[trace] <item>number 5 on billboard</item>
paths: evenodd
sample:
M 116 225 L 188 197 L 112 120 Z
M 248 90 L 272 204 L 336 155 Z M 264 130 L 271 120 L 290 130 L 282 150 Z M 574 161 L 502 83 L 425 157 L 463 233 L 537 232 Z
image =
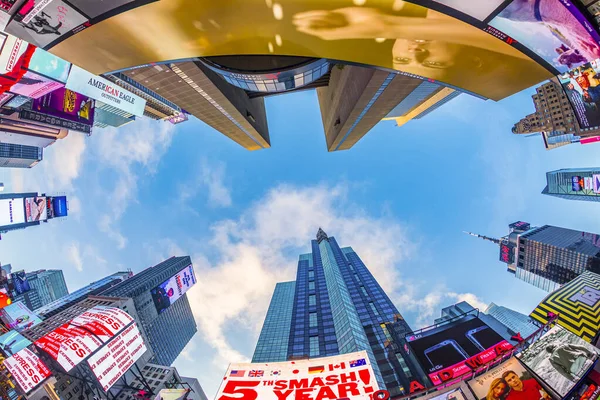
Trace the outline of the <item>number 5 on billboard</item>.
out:
M 216 400 L 256 400 L 258 396 L 257 392 L 250 387 L 255 387 L 259 385 L 261 381 L 228 381 L 223 390 L 223 394 Z M 235 395 L 233 396 L 228 396 L 228 394 Z M 238 395 L 242 395 L 241 397 Z

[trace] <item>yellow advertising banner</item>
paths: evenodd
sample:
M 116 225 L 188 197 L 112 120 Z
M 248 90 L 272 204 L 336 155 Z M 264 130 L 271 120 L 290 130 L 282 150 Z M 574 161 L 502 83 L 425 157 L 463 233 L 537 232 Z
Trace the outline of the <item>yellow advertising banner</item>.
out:
M 553 75 L 538 63 L 508 44 L 474 26 L 434 10 L 399 0 L 220 0 L 161 0 L 129 10 L 84 29 L 51 48 L 51 52 L 95 74 L 100 74 L 154 62 L 220 55 L 265 54 L 317 57 L 371 65 L 396 70 L 447 83 L 497 101 L 549 78 Z
M 600 330 L 600 275 L 587 271 L 571 281 L 549 295 L 534 309 L 530 315 L 531 318 L 543 324 L 548 322 L 548 313 L 553 313 L 559 315 L 557 322 L 566 329 L 587 341 L 590 342 L 594 339 Z

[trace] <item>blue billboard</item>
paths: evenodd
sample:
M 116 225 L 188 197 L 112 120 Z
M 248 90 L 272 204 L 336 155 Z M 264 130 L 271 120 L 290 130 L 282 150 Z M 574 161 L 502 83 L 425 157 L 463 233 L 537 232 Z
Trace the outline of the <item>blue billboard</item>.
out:
M 24 271 L 19 271 L 11 274 L 12 281 L 16 292 L 18 293 L 16 294 L 22 294 L 31 290 L 31 288 L 26 275 L 25 271 L 23 270 Z
M 52 198 L 53 212 L 54 217 L 62 217 L 67 216 L 68 211 L 67 208 L 67 201 L 66 196 L 57 196 Z

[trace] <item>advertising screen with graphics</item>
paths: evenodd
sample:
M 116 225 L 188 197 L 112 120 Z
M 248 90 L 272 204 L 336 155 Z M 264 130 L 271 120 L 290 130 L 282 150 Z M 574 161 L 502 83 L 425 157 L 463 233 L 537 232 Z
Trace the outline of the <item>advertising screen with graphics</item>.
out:
M 92 126 L 94 121 L 94 105 L 93 100 L 88 97 L 64 88 L 61 88 L 32 101 L 32 109 L 35 111 L 61 118 L 86 124 Z
M 552 400 L 552 398 L 544 389 L 538 380 L 528 371 L 521 365 L 517 359 L 513 357 L 499 366 L 467 382 L 478 400 Z
M 599 194 L 600 194 L 600 175 L 595 174 L 592 178 L 592 185 L 594 193 Z
M 142 117 L 145 108 L 146 100 L 120 87 L 108 80 L 90 73 L 83 69 L 73 65 L 66 84 L 66 88 L 80 94 L 84 95 L 132 114 Z
M 151 294 L 157 311 L 159 314 L 165 310 L 178 299 L 186 293 L 188 289 L 192 287 L 197 282 L 194 273 L 193 266 L 190 265 L 185 268 L 169 279 L 151 290 Z
M 24 198 L 25 206 L 26 218 L 26 222 L 43 221 L 47 220 L 47 214 L 48 216 L 47 207 L 47 201 L 46 197 L 36 197 L 32 198 Z
M 5 356 L 9 357 L 30 345 L 31 343 L 28 339 L 24 338 L 20 333 L 14 330 L 12 330 L 0 336 L 0 349 Z
M 491 26 L 507 34 L 533 51 L 562 73 L 600 57 L 600 37 L 583 15 L 571 1 L 561 0 L 514 0 L 490 22 Z
M 17 198 L 15 199 L 0 199 L 0 227 L 8 226 L 18 224 L 25 223 L 25 216 L 24 203 L 22 198 Z
M 510 264 L 514 263 L 515 258 L 514 256 L 515 250 L 514 252 L 515 246 L 515 245 L 511 243 L 507 242 L 502 242 L 500 245 L 500 261 L 501 261 L 505 263 Z
M 58 217 L 62 217 L 67 216 L 68 212 L 67 207 L 67 201 L 66 196 L 56 196 L 52 198 L 53 214 L 55 218 Z
M 500 6 L 504 3 L 504 0 L 481 0 L 477 1 L 467 0 L 432 0 L 438 3 L 446 5 L 481 21 L 485 19 Z
M 0 317 L 5 323 L 9 329 L 13 329 L 20 332 L 38 324 L 43 321 L 24 304 L 22 302 L 18 301 L 7 306 L 0 310 Z
M 330 357 L 325 357 L 316 359 L 269 363 L 231 363 L 214 400 L 248 399 L 275 400 L 283 398 L 298 399 L 309 395 L 314 399 L 333 399 L 366 400 L 371 399 L 371 394 L 377 392 L 378 388 L 370 361 L 365 351 Z
M 567 399 L 571 400 L 597 400 L 600 396 L 600 374 L 593 369 L 584 380 L 577 390 Z
M 457 378 L 511 350 L 513 346 L 478 318 L 472 316 L 468 316 L 458 321 L 420 334 L 407 336 L 408 343 L 421 366 L 435 386 Z
M 547 296 L 532 312 L 529 317 L 545 325 L 548 321 L 548 313 L 558 314 L 557 323 L 587 342 L 591 342 L 596 336 L 600 330 L 600 275 L 586 271 Z
M 510 224 L 508 228 L 513 229 L 521 231 L 525 231 L 529 230 L 531 225 L 529 223 L 521 221 L 517 221 L 517 222 Z
M 552 77 L 555 70 L 549 70 L 509 44 L 463 21 L 409 2 L 374 0 L 360 6 L 325 0 L 273 2 L 253 1 L 237 2 L 234 9 L 227 3 L 208 0 L 173 0 L 154 2 L 111 17 L 77 33 L 51 47 L 52 53 L 97 75 L 155 62 L 221 55 L 266 54 L 314 57 L 359 63 L 392 69 L 449 84 L 494 100 L 499 100 Z M 218 23 L 219 28 L 209 28 L 211 20 Z M 77 92 L 92 96 L 73 88 Z M 261 26 L 259 30 L 250 27 Z
M 10 92 L 33 98 L 37 98 L 51 92 L 64 86 L 64 84 L 55 81 L 33 72 L 29 71 L 15 84 L 11 87 Z
M 594 127 L 600 125 L 600 60 L 596 60 L 590 63 L 587 63 L 566 73 L 559 76 L 560 82 L 572 106 L 579 123 L 582 128 Z
M 556 326 L 549 331 L 516 357 L 551 388 L 563 398 L 585 377 L 597 358 L 600 350 L 560 326 Z
M 135 324 L 132 324 L 123 331 L 99 351 L 87 360 L 87 362 L 98 380 L 104 391 L 108 391 L 120 377 L 122 377 L 147 350 L 142 338 L 141 334 Z
M 4 365 L 11 373 L 23 391 L 27 393 L 35 388 L 51 375 L 49 368 L 45 365 L 35 353 L 27 348 L 25 348 L 5 360 Z
M 15 290 L 18 294 L 22 294 L 32 289 L 27 279 L 27 276 L 24 270 L 23 270 L 12 273 L 11 276 L 12 282 Z
M 53 79 L 63 83 L 67 80 L 71 64 L 68 62 L 40 48 L 37 47 L 31 58 L 28 69 L 37 73 Z

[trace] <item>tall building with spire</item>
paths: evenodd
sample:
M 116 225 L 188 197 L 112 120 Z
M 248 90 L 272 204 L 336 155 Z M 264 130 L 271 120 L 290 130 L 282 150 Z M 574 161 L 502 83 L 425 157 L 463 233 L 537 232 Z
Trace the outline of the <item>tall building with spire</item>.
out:
M 528 223 L 520 221 L 509 225 L 510 232 L 507 236 L 497 239 L 466 232 L 471 235 L 487 240 L 499 245 L 500 251 L 500 260 L 508 265 L 508 272 L 513 273 L 516 277 L 541 289 L 550 292 L 571 280 L 585 271 L 600 272 L 600 235 L 581 231 L 547 225 L 539 227 L 533 227 Z
M 416 381 L 425 385 L 425 375 L 414 358 L 394 339 L 412 331 L 410 327 L 354 250 L 350 247 L 341 248 L 335 239 L 319 228 L 315 240 L 311 241 L 311 253 L 299 255 L 296 280 L 277 284 L 253 357 L 253 362 L 269 362 L 330 356 L 366 350 L 373 364 L 376 377 L 380 387 L 385 388 L 393 395 L 408 393 L 411 382 Z

